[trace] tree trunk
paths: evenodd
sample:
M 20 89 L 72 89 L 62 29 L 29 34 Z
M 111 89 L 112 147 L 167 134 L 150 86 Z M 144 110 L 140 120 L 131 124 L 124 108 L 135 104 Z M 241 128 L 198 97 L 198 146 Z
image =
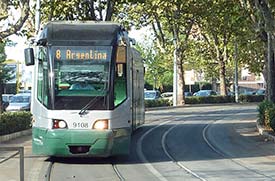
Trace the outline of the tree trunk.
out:
M 178 77 L 177 75 L 178 81 L 177 80 L 178 84 L 177 101 L 178 99 L 177 105 L 184 105 L 185 103 L 184 89 L 185 85 L 184 76 L 183 59 L 181 55 L 182 55 L 182 52 L 176 51 L 178 52 L 177 59 L 177 69 Z
M 217 45 L 215 46 L 216 50 L 216 58 L 218 63 L 219 61 L 219 71 L 220 87 L 220 95 L 226 95 L 226 89 L 225 74 L 225 64 L 224 57 L 222 55 L 220 50 L 218 46 Z
M 220 94 L 222 95 L 226 95 L 226 89 L 225 74 L 225 62 L 222 60 L 220 60 L 219 64 L 220 68 L 219 75 L 220 73 L 219 77 L 220 81 Z
M 268 53 L 268 57 L 267 70 L 268 68 L 267 75 L 267 85 L 268 92 L 267 99 L 275 103 L 275 72 L 274 67 L 275 69 L 274 62 L 274 51 L 272 43 L 273 45 L 274 38 L 270 32 L 267 33 L 268 37 L 268 47 L 267 51 Z
M 268 85 L 267 86 L 268 78 L 268 72 L 267 68 L 268 64 L 267 66 L 268 61 L 266 55 L 265 58 L 265 64 L 262 72 L 264 79 L 265 83 L 264 81 L 264 88 L 266 89 L 265 94 L 265 99 L 268 100 L 268 93 L 269 95 L 268 91 L 268 87 L 267 89 Z M 267 55 L 267 53 L 264 54 Z
M 112 0 L 108 0 L 107 3 L 106 14 L 105 21 L 111 21 L 111 18 L 113 13 L 114 5 L 114 1 Z
M 3 111 L 3 106 L 2 108 L 3 102 L 2 101 L 2 97 L 4 86 L 3 82 L 0 82 L 0 115 Z

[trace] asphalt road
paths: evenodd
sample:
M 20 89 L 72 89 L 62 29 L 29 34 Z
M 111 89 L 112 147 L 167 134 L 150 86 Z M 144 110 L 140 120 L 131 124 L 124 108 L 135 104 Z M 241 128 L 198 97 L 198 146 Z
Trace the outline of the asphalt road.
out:
M 36 157 L 31 154 L 31 144 L 30 137 L 25 137 L 5 144 L 7 145 L 21 145 L 25 146 L 25 180 L 44 180 L 48 181 L 77 180 L 142 180 L 146 181 L 163 180 L 255 180 L 275 180 L 275 144 L 258 135 L 256 128 L 255 121 L 257 116 L 256 105 L 248 104 L 243 105 L 216 105 L 189 107 L 156 110 L 146 112 L 146 123 L 133 134 L 131 149 L 131 155 L 127 158 L 72 158 L 60 158 Z M 19 160 L 17 157 L 0 164 L 0 180 L 19 180 Z M 9 153 L 0 153 L 2 159 Z

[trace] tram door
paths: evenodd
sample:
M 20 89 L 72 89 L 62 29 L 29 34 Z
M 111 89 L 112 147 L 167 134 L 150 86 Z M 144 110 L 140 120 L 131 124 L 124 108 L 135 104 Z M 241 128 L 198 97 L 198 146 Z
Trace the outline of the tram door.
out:
M 132 79 L 133 77 L 132 86 L 132 94 L 133 116 L 133 129 L 134 129 L 138 126 L 144 123 L 144 73 L 143 62 L 138 51 L 134 49 L 133 50 L 133 60 Z

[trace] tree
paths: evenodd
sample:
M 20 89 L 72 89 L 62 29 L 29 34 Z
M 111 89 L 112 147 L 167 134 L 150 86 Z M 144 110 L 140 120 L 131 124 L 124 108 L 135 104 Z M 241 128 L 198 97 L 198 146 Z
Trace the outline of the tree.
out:
M 275 65 L 274 61 L 275 41 L 275 26 L 274 22 L 275 18 L 275 2 L 267 0 L 239 0 L 240 4 L 246 11 L 249 15 L 251 24 L 254 30 L 255 34 L 258 39 L 262 41 L 263 45 L 261 50 L 263 55 L 261 60 L 264 60 L 263 74 L 267 83 L 266 86 L 266 98 L 270 101 L 275 102 L 275 69 L 274 71 Z
M 217 1 L 201 1 L 198 13 L 198 18 L 195 23 L 198 25 L 204 40 L 208 43 L 212 57 L 214 61 L 219 67 L 219 71 L 220 91 L 221 95 L 227 95 L 226 80 L 226 66 L 230 59 L 230 53 L 232 48 L 237 35 L 242 34 L 243 30 L 243 24 L 246 19 L 245 14 L 241 10 L 238 4 L 232 1 L 222 0 Z
M 168 1 L 155 0 L 144 3 L 136 2 L 128 4 L 123 6 L 124 11 L 129 13 L 122 13 L 120 17 L 125 23 L 125 18 L 127 26 L 134 26 L 138 27 L 145 26 L 151 26 L 154 33 L 155 41 L 155 46 L 158 50 L 157 52 L 162 55 L 163 58 L 167 58 L 171 63 L 173 59 L 173 51 L 176 58 L 177 70 L 178 84 L 177 105 L 185 104 L 184 91 L 185 84 L 184 79 L 184 69 L 183 65 L 186 60 L 185 54 L 188 47 L 188 42 L 192 27 L 194 23 L 194 18 L 192 12 L 196 5 L 193 1 L 188 2 L 186 1 L 178 0 Z
M 1 43 L 0 41 L 0 99 L 1 97 L 0 102 L 0 112 L 1 114 L 3 110 L 2 105 L 2 96 L 4 88 L 4 84 L 7 84 L 5 83 L 13 78 L 14 71 L 13 73 L 13 70 L 11 68 L 7 67 L 5 63 L 3 62 L 6 60 L 5 47 L 5 43 Z
M 135 46 L 135 47 L 141 54 L 145 62 L 145 78 L 146 82 L 150 84 L 154 89 L 158 89 L 161 91 L 163 91 L 165 87 L 169 87 L 172 83 L 173 78 L 172 69 L 173 71 L 172 65 L 165 57 L 152 47 L 152 45 L 145 45 L 139 44 Z M 147 43 L 151 41 L 146 39 Z
M 8 68 L 4 62 L 6 58 L 5 49 L 4 50 L 7 40 L 4 40 L 10 35 L 18 33 L 23 26 L 27 19 L 28 18 L 30 9 L 29 4 L 29 0 L 3 0 L 1 1 L 0 2 L 0 99 L 0 114 L 3 110 L 2 109 L 2 96 L 4 85 L 7 81 L 11 79 L 13 73 L 10 68 Z M 16 18 L 16 12 L 21 12 L 18 14 L 20 14 L 19 18 Z
M 267 34 L 267 83 L 268 87 L 267 88 L 267 99 L 273 102 L 275 102 L 275 60 L 274 54 L 275 50 L 275 27 L 274 20 L 275 22 L 274 13 L 275 3 L 268 2 L 267 0 L 255 0 L 257 9 L 260 11 L 262 19 L 264 22 L 264 28 Z
M 3 0 L 1 1 L 0 2 L 0 42 L 4 43 L 3 42 L 4 39 L 13 34 L 16 34 L 23 26 L 29 15 L 30 10 L 29 1 L 30 0 Z M 15 14 L 16 10 L 20 12 L 20 16 L 17 20 Z M 11 12 L 13 17 L 11 17 L 15 20 L 13 21 L 10 20 L 9 12 Z
M 112 20 L 112 16 L 115 10 L 115 6 L 121 2 L 116 1 L 112 0 L 90 0 L 84 1 L 74 0 L 68 1 L 50 0 L 46 0 L 41 3 L 42 18 L 41 18 L 44 23 L 48 21 L 57 20 L 74 20 L 85 21 L 89 20 L 100 21 L 110 21 Z

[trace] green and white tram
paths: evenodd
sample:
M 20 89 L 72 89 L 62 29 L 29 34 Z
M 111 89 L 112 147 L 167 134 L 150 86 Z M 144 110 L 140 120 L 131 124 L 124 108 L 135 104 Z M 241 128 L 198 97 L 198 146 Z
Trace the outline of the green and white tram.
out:
M 31 111 L 33 115 L 33 123 L 32 146 L 34 154 L 40 154 L 52 156 L 97 156 L 104 157 L 116 155 L 128 155 L 129 149 L 131 138 L 131 133 L 140 125 L 144 123 L 144 97 L 143 93 L 144 89 L 144 72 L 143 61 L 138 52 L 131 47 L 131 40 L 124 29 L 119 24 L 113 23 L 85 22 L 49 22 L 42 30 L 39 34 L 34 47 L 25 49 L 25 57 L 26 65 L 34 65 Z

